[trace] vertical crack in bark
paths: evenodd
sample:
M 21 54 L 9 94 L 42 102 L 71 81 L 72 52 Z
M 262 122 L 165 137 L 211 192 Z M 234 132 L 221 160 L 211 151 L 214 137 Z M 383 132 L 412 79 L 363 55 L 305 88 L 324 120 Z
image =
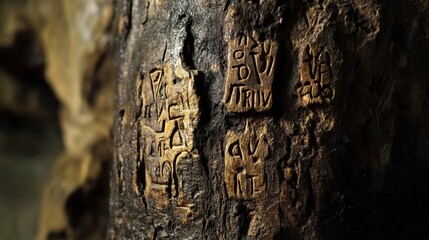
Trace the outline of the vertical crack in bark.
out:
M 195 69 L 194 62 L 193 63 L 194 45 L 194 38 L 192 32 L 192 18 L 188 16 L 184 15 L 180 15 L 179 17 L 179 21 L 183 18 L 187 18 L 186 22 L 185 31 L 185 38 L 183 39 L 181 52 L 180 53 L 181 60 L 184 68 L 187 69 Z
M 223 8 L 223 12 L 227 12 L 228 9 L 231 3 L 231 0 L 226 0 L 226 1 Z
M 150 0 L 145 0 L 147 1 L 146 5 L 146 9 L 144 10 L 146 10 L 145 14 L 143 18 L 143 20 L 141 24 L 143 25 L 148 21 L 149 17 L 149 16 Z
M 121 40 L 125 43 L 127 41 L 129 33 L 130 33 L 132 24 L 132 12 L 133 0 L 126 0 L 122 2 L 122 9 L 119 18 L 119 31 L 122 35 L 123 36 L 123 40 Z
M 122 196 L 125 187 L 124 178 L 124 164 L 122 159 L 116 154 L 117 171 L 118 177 L 118 183 L 119 195 Z M 124 123 L 125 109 L 121 109 L 119 112 L 119 128 L 118 130 L 121 134 L 124 128 Z M 117 144 L 118 148 L 121 146 L 118 142 Z M 121 140 L 117 139 L 119 137 L 116 137 L 116 141 L 120 141 Z
M 136 138 L 137 142 L 136 151 L 135 167 L 133 175 L 133 182 L 135 194 L 140 197 L 147 214 L 147 203 L 145 193 L 144 191 L 146 187 L 146 171 L 145 160 L 143 154 L 144 149 L 142 149 L 143 142 L 144 142 L 141 130 L 142 126 L 141 121 L 143 109 L 143 105 L 141 101 L 142 97 L 144 73 L 140 71 L 136 79 L 137 83 L 136 102 L 137 110 L 135 116 L 135 120 L 137 128 L 136 131 Z
M 168 48 L 168 43 L 169 42 L 165 41 L 164 51 L 163 52 L 161 61 L 164 62 L 165 60 L 166 55 Z

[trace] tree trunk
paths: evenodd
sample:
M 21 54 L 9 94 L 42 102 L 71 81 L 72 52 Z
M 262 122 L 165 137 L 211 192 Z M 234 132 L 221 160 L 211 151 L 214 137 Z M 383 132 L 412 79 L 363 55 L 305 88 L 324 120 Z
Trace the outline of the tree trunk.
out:
M 251 1 L 177 0 L 119 0 L 116 7 L 117 42 L 120 47 L 117 112 L 115 130 L 115 159 L 111 176 L 111 215 L 109 233 L 110 239 L 319 239 L 404 238 L 426 234 L 424 223 L 428 218 L 428 194 L 421 191 L 429 185 L 423 171 L 428 168 L 427 158 L 429 137 L 428 131 L 429 75 L 423 64 L 429 60 L 428 2 L 424 1 L 305 1 L 255 0 Z

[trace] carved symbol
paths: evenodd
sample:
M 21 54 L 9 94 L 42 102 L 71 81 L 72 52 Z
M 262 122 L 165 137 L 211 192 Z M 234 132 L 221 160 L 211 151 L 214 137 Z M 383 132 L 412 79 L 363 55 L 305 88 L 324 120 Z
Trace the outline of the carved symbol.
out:
M 146 138 L 143 157 L 147 159 L 145 175 L 151 180 L 145 186 L 145 194 L 156 199 L 157 207 L 165 207 L 171 202 L 178 208 L 185 209 L 185 216 L 192 215 L 195 197 L 184 192 L 183 188 L 192 189 L 191 193 L 199 192 L 199 182 L 191 182 L 195 179 L 182 177 L 190 173 L 186 171 L 193 171 L 193 174 L 203 174 L 195 170 L 200 163 L 198 153 L 194 145 L 194 132 L 199 120 L 199 110 L 198 99 L 194 87 L 194 76 L 198 73 L 194 71 L 189 71 L 182 69 L 175 69 L 174 75 L 171 64 L 167 64 L 163 67 L 153 69 L 142 82 L 142 91 L 146 91 L 141 94 L 143 102 L 142 134 Z
M 255 111 L 259 112 L 269 110 L 272 105 L 271 95 L 277 51 L 277 43 L 270 40 L 260 41 L 256 35 L 245 34 L 233 40 L 229 41 L 228 72 L 225 87 L 224 102 L 228 111 L 233 112 L 240 112 Z
M 246 47 L 252 49 L 252 50 L 258 47 L 259 44 L 258 41 L 255 40 L 253 36 L 246 34 L 247 35 L 243 35 L 237 38 L 237 43 L 235 44 L 242 47 Z
M 155 101 L 159 99 L 159 98 L 164 99 L 165 99 L 166 95 L 166 88 L 165 83 L 163 80 L 163 71 L 158 69 L 157 69 L 150 71 L 150 75 L 152 86 L 152 91 L 153 97 Z
M 170 162 L 167 161 L 163 163 L 162 168 L 161 177 L 166 179 L 170 178 L 172 170 L 172 168 Z
M 241 65 L 233 66 L 232 68 L 237 70 L 238 81 L 247 80 L 249 78 L 250 72 L 249 67 L 243 64 Z
M 184 145 L 184 140 L 181 134 L 179 129 L 178 124 L 179 123 L 175 122 L 173 130 L 170 137 L 169 136 L 170 142 L 170 148 L 172 148 L 176 146 L 180 146 Z
M 250 140 L 249 142 L 249 146 L 248 151 L 249 149 L 248 155 L 250 155 L 250 156 L 255 154 L 256 151 L 259 144 L 260 139 L 259 141 L 259 139 L 255 139 L 255 141 Z
M 303 57 L 301 69 L 301 86 L 299 86 L 297 90 L 297 94 L 301 97 L 302 105 L 307 106 L 313 104 L 329 103 L 334 97 L 332 89 L 330 85 L 333 77 L 332 73 L 331 62 L 330 54 L 326 51 L 322 49 L 318 51 L 312 50 L 308 45 L 303 53 Z
M 164 157 L 165 153 L 166 146 L 165 145 L 165 141 L 163 137 L 161 137 L 160 139 L 159 137 L 158 144 L 158 156 L 160 157 Z
M 260 129 L 256 129 L 246 122 L 246 127 L 244 133 L 240 134 L 232 132 L 228 132 L 226 141 L 227 143 L 225 154 L 225 180 L 229 197 L 234 197 L 247 199 L 256 197 L 265 189 L 264 176 L 264 168 L 265 160 L 268 154 L 268 146 L 265 140 L 266 132 L 267 132 L 266 128 Z
M 236 60 L 240 60 L 244 58 L 245 54 L 243 50 L 238 50 L 234 52 L 234 57 Z
M 228 152 L 231 157 L 240 157 L 241 160 L 243 158 L 239 140 L 236 141 L 230 144 L 228 148 Z
M 181 111 L 179 103 L 173 103 L 168 106 L 168 110 L 169 118 L 170 120 L 174 120 L 178 118 L 183 118 L 184 116 L 182 112 Z

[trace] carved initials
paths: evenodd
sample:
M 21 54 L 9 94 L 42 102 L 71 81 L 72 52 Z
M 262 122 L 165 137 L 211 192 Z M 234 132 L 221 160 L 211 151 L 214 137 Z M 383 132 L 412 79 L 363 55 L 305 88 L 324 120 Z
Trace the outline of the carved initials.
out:
M 303 53 L 301 65 L 301 76 L 300 85 L 297 90 L 298 95 L 301 97 L 301 101 L 304 106 L 315 104 L 329 103 L 334 97 L 332 88 L 331 87 L 331 83 L 333 76 L 331 65 L 331 59 L 330 55 L 327 51 L 322 49 L 318 51 L 314 50 L 308 46 L 307 46 Z
M 272 105 L 271 93 L 278 46 L 276 42 L 269 40 L 259 41 L 256 34 L 252 35 L 246 34 L 229 41 L 228 67 L 227 82 L 226 80 L 224 100 L 227 110 L 231 112 L 240 112 L 255 111 L 259 112 L 269 110 Z
M 166 88 L 165 81 L 163 81 L 163 70 L 159 69 L 155 69 L 150 72 L 150 76 L 152 85 L 152 91 L 153 97 L 155 101 L 159 99 L 165 99 L 166 95 Z
M 229 197 L 234 197 L 248 199 L 257 197 L 265 189 L 264 168 L 265 160 L 268 154 L 268 146 L 266 142 L 266 128 L 260 129 L 253 127 L 247 122 L 244 133 L 227 132 L 227 144 L 225 152 L 225 180 Z
M 194 85 L 194 77 L 198 71 L 189 71 L 182 69 L 172 69 L 172 65 L 168 64 L 162 67 L 153 69 L 143 81 L 143 90 L 148 91 L 142 93 L 143 107 L 142 129 L 146 140 L 146 146 L 143 154 L 145 159 L 147 159 L 146 170 L 147 177 L 150 183 L 146 184 L 145 194 L 154 197 L 158 205 L 166 207 L 169 201 L 174 201 L 177 207 L 185 209 L 186 215 L 191 212 L 193 197 L 183 191 L 184 186 L 194 189 L 197 185 L 194 183 L 185 183 L 182 174 L 189 174 L 184 171 L 194 171 L 198 168 L 199 156 L 193 143 L 194 135 L 194 130 L 197 126 L 199 119 L 199 113 L 198 98 L 195 92 Z M 186 169 L 190 166 L 195 169 Z M 194 192 L 198 190 L 191 190 Z

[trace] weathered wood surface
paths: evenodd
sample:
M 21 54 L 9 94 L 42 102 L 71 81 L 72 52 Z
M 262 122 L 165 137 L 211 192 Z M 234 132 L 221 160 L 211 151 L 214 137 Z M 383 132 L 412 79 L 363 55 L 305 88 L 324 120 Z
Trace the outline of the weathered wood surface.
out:
M 109 233 L 110 239 L 350 239 L 364 237 L 407 237 L 413 231 L 399 226 L 413 226 L 414 234 L 422 234 L 424 229 L 417 219 L 429 219 L 421 214 L 414 219 L 400 219 L 407 214 L 401 209 L 396 217 L 390 210 L 402 205 L 408 191 L 397 190 L 414 185 L 426 187 L 416 163 L 425 160 L 428 144 L 428 75 L 422 63 L 428 61 L 428 3 L 421 1 L 402 2 L 358 1 L 244 1 L 122 0 L 117 2 L 115 23 L 120 51 L 118 87 L 118 101 L 115 130 L 115 159 L 111 176 L 111 215 Z M 419 202 L 422 212 L 429 209 Z M 425 169 L 427 163 L 418 165 Z M 395 199 L 385 198 L 389 194 Z

